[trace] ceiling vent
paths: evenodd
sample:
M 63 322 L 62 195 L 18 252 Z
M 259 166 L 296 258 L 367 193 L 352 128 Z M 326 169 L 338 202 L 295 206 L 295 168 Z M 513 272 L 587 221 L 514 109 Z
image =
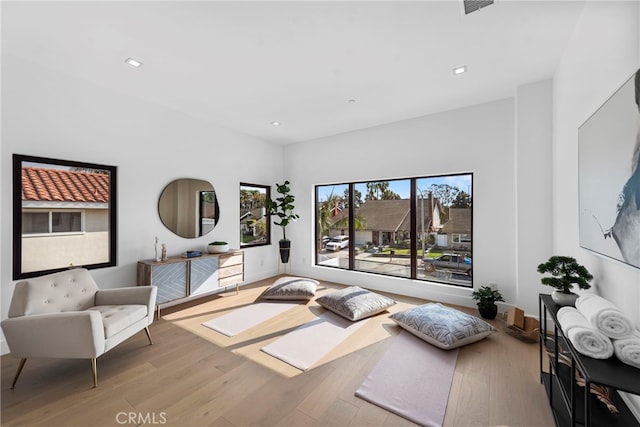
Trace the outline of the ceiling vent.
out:
M 465 15 L 479 10 L 494 3 L 494 0 L 463 0 L 464 11 Z

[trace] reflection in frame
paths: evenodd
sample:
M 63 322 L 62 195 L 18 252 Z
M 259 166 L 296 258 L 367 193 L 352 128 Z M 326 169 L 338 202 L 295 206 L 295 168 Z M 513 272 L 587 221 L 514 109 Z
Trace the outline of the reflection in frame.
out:
M 116 167 L 89 163 L 13 154 L 13 280 L 27 278 L 75 267 L 97 268 L 116 266 L 116 240 L 117 236 L 116 221 Z
M 270 245 L 270 223 L 266 214 L 266 199 L 270 197 L 270 186 L 244 183 L 240 183 L 240 240 L 242 248 L 265 245 Z

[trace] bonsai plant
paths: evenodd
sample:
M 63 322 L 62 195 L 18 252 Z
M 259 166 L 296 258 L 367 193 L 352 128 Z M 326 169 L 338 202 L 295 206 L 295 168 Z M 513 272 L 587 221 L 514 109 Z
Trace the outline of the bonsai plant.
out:
M 227 242 L 223 241 L 212 241 L 214 242 L 210 242 L 207 246 L 207 251 L 210 253 L 223 253 L 228 251 L 229 250 L 229 246 Z
M 488 286 L 483 286 L 472 294 L 472 299 L 476 300 L 480 314 L 483 318 L 493 320 L 496 316 L 498 311 L 498 307 L 495 303 L 499 301 L 504 302 L 504 299 L 499 290 L 495 290 Z
M 573 305 L 578 296 L 570 290 L 575 284 L 581 289 L 588 289 L 592 286 L 588 283 L 594 278 L 583 265 L 578 264 L 575 258 L 567 256 L 551 256 L 547 262 L 538 265 L 537 270 L 540 273 L 549 273 L 554 277 L 543 277 L 541 280 L 542 284 L 556 288 L 552 294 L 552 298 L 556 304 L 563 305 Z
M 274 219 L 274 224 L 282 227 L 283 237 L 279 242 L 281 262 L 287 263 L 289 259 L 290 246 L 290 242 L 286 237 L 286 228 L 289 223 L 299 218 L 299 216 L 293 212 L 295 205 L 294 207 L 295 196 L 290 193 L 289 181 L 285 180 L 283 184 L 276 184 L 276 190 L 281 196 L 276 198 L 275 201 L 268 198 L 266 200 L 266 209 L 267 215 L 278 217 Z

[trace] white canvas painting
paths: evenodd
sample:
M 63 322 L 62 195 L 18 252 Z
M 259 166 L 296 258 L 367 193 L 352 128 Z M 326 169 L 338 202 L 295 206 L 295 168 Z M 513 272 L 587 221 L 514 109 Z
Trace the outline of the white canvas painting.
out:
M 640 166 L 638 157 L 640 153 L 640 110 L 638 106 L 638 79 L 634 75 L 579 128 L 579 232 L 580 246 L 598 253 L 640 268 Z

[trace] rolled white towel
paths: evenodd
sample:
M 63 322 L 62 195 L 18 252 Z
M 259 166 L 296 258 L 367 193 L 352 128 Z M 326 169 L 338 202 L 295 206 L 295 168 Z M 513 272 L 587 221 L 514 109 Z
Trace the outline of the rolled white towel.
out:
M 640 369 L 640 332 L 636 331 L 636 334 L 628 338 L 613 340 L 614 353 L 618 359 L 624 363 Z
M 593 327 L 608 337 L 614 339 L 620 339 L 632 336 L 635 330 L 634 326 L 630 319 L 611 302 L 595 294 L 586 294 L 580 296 L 575 303 L 577 310 L 584 315 Z
M 614 352 L 613 344 L 609 338 L 592 327 L 589 322 L 578 310 L 573 307 L 562 307 L 557 313 L 558 321 L 565 336 L 573 345 L 577 351 L 584 355 L 597 359 L 606 359 L 612 356 Z

